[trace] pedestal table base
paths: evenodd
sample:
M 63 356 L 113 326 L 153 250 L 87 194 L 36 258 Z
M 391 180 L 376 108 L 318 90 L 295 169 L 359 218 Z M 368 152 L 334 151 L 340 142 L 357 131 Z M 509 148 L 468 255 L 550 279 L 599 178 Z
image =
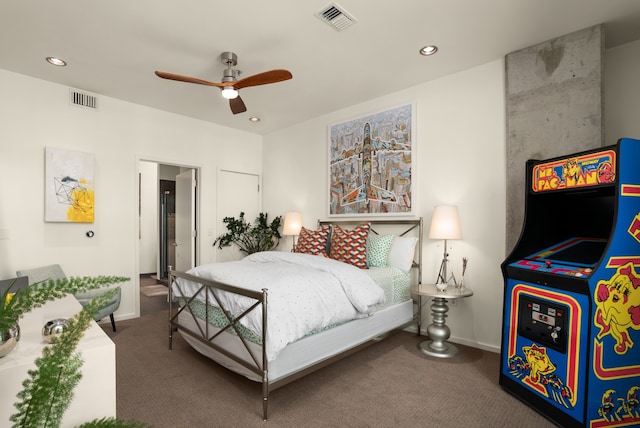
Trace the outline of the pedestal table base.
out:
M 446 298 L 434 297 L 431 307 L 433 319 L 433 323 L 427 328 L 427 332 L 430 339 L 422 342 L 418 344 L 418 349 L 426 355 L 443 358 L 448 358 L 454 356 L 458 351 L 457 347 L 446 340 L 450 338 L 450 328 L 445 324 L 446 314 L 449 310 Z

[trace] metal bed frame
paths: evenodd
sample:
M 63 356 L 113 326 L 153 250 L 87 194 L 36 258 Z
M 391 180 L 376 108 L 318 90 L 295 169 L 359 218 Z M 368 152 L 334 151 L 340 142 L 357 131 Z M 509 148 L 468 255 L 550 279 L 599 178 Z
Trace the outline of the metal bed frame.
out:
M 169 349 L 172 350 L 173 334 L 177 330 L 194 338 L 257 375 L 261 379 L 263 398 L 263 419 L 267 421 L 269 392 L 285 385 L 362 349 L 380 340 L 378 337 L 353 347 L 304 369 L 285 376 L 275 381 L 270 381 L 265 344 L 266 340 L 268 303 L 268 290 L 255 291 L 223 283 L 194 276 L 184 272 L 169 270 L 169 284 L 177 286 L 181 295 L 185 295 L 179 284 L 174 281 L 177 277 L 200 284 L 199 288 L 191 297 L 187 298 L 183 306 L 174 307 L 173 287 L 169 285 Z M 318 227 L 334 224 L 345 226 L 366 223 L 371 223 L 370 233 L 380 234 L 375 227 L 382 226 L 401 227 L 402 231 L 393 235 L 404 236 L 412 232 L 417 233 L 418 241 L 412 269 L 417 269 L 417 282 L 421 283 L 422 271 L 422 247 L 423 225 L 422 218 L 407 220 L 346 220 L 318 221 Z M 257 356 L 239 330 L 238 322 L 258 307 L 262 310 L 261 351 Z M 228 321 L 227 326 L 215 332 L 210 329 L 210 324 L 206 321 L 204 329 L 190 307 L 190 303 L 199 295 L 204 296 L 205 308 L 205 320 L 209 318 L 210 303 L 220 308 Z M 253 299 L 251 306 L 237 317 L 233 317 L 214 293 L 208 290 L 220 290 Z M 224 332 L 233 332 L 250 357 L 249 362 L 214 342 Z M 192 315 L 197 331 L 182 324 L 177 316 L 186 311 Z M 413 320 L 407 324 L 392 329 L 387 332 L 404 328 L 416 322 L 416 311 L 414 310 Z

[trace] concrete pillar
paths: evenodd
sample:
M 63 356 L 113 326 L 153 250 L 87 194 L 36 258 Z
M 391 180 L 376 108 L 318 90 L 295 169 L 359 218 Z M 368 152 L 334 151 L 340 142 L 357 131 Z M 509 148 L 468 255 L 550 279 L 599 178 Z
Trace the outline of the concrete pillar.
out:
M 524 217 L 525 185 L 525 162 L 529 159 L 545 159 L 603 146 L 603 69 L 604 37 L 602 25 L 598 25 L 507 54 L 505 58 L 506 84 L 506 122 L 507 130 L 506 163 L 507 178 L 506 248 L 507 254 L 513 249 L 520 235 Z

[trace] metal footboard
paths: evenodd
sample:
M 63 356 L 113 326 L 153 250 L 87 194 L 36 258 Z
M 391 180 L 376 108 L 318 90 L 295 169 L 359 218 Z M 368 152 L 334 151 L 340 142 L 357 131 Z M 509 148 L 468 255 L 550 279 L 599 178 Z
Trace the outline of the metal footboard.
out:
M 173 333 L 179 328 L 181 333 L 189 335 L 215 350 L 221 354 L 251 371 L 262 378 L 263 406 L 263 419 L 267 420 L 268 412 L 269 382 L 268 371 L 268 363 L 266 354 L 267 308 L 267 288 L 260 292 L 205 279 L 170 269 L 169 278 L 169 349 L 172 350 Z M 238 327 L 239 321 L 255 310 L 262 310 L 261 355 L 256 355 L 249 346 Z M 253 300 L 252 304 L 240 315 L 234 317 L 219 298 L 215 290 L 218 290 L 243 296 Z M 224 332 L 233 332 L 241 343 L 243 348 L 250 357 L 250 362 L 216 344 L 216 339 Z M 175 278 L 182 278 L 201 285 L 191 297 L 183 297 L 186 301 L 184 305 L 175 307 L 176 300 L 174 296 L 173 285 L 178 289 L 180 296 L 186 296 L 179 282 L 175 282 Z M 210 304 L 217 306 L 225 316 L 228 324 L 215 333 L 210 332 L 210 325 L 207 321 L 209 318 Z M 200 324 L 196 315 L 189 304 L 199 297 L 205 304 L 205 310 L 204 329 Z M 180 323 L 178 316 L 185 311 L 191 315 L 197 327 L 196 331 Z
M 352 347 L 332 356 L 317 362 L 299 371 L 294 372 L 270 382 L 266 351 L 267 335 L 267 289 L 256 291 L 194 276 L 186 273 L 173 270 L 169 266 L 169 349 L 172 348 L 173 333 L 177 330 L 192 337 L 255 374 L 261 379 L 263 398 L 263 419 L 267 421 L 269 392 L 300 378 L 376 342 L 377 338 Z M 423 225 L 422 218 L 402 220 L 368 220 L 372 225 L 371 233 L 379 234 L 373 227 L 381 226 L 380 233 L 385 233 L 385 228 L 394 228 L 394 234 L 401 236 L 416 234 L 418 241 L 412 267 L 415 273 L 414 281 L 420 284 L 422 276 L 422 245 Z M 261 343 L 259 352 L 253 352 L 239 328 L 239 321 L 256 309 L 262 311 Z M 248 309 L 236 317 L 232 316 L 214 291 L 232 293 L 254 300 Z M 216 339 L 224 332 L 231 332 L 235 334 L 250 357 L 246 359 L 217 344 Z M 173 289 L 174 284 L 182 297 L 186 295 L 180 285 L 175 282 L 176 278 L 182 278 L 201 285 L 196 293 L 189 297 L 183 297 L 185 305 L 176 305 Z M 211 305 L 219 306 L 229 324 L 215 332 L 210 331 L 209 314 Z M 195 314 L 189 304 L 201 295 L 206 312 L 203 320 Z M 179 321 L 178 316 L 185 311 L 190 314 L 197 329 L 192 328 Z M 345 220 L 341 221 L 318 221 L 318 226 L 333 224 L 352 225 L 363 220 Z M 418 311 L 407 325 L 420 321 Z M 388 330 L 392 331 L 407 326 L 395 326 Z

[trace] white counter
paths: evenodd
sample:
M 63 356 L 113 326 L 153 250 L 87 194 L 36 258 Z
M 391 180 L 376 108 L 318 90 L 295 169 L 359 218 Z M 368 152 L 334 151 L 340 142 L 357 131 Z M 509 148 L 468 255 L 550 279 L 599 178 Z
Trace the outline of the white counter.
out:
M 73 427 L 97 418 L 116 416 L 116 386 L 115 345 L 97 323 L 93 322 L 77 346 L 84 362 L 81 368 L 82 377 L 74 392 L 74 398 L 63 418 L 61 427 Z M 27 377 L 27 371 L 35 368 L 35 359 L 42 355 L 42 349 L 46 345 L 41 334 L 42 328 L 47 321 L 57 318 L 69 318 L 81 310 L 81 306 L 73 296 L 69 295 L 64 298 L 47 304 L 24 316 L 19 323 L 21 330 L 21 339 L 13 350 L 6 356 L 0 359 L 0 426 L 10 426 L 9 417 L 17 411 L 13 404 L 17 401 L 16 394 L 23 389 L 22 383 Z

